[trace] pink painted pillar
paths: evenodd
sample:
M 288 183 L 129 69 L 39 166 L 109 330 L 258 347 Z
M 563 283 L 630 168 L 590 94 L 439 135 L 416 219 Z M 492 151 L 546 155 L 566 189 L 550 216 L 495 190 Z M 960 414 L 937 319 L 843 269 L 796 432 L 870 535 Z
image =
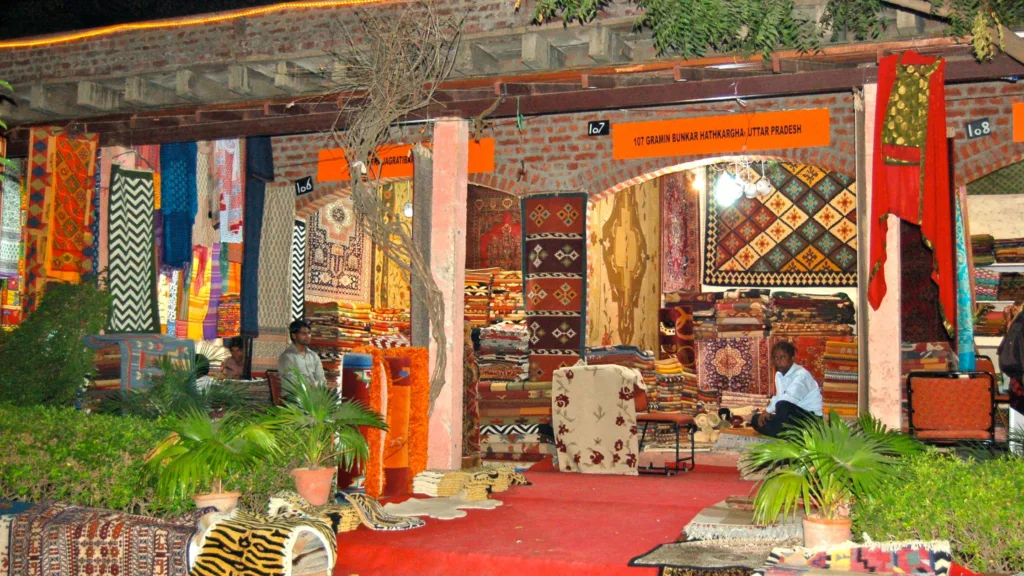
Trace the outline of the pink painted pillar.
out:
M 444 298 L 444 329 L 447 340 L 447 361 L 444 373 L 446 383 L 435 403 L 429 423 L 428 467 L 432 468 L 457 469 L 461 467 L 463 410 L 464 310 L 468 158 L 468 123 L 465 119 L 438 119 L 434 126 L 431 254 L 430 259 L 435 281 Z M 431 337 L 430 344 L 431 373 L 435 365 L 437 352 L 435 341 Z
M 887 291 L 879 308 L 875 310 L 863 299 L 863 308 L 867 310 L 867 357 L 868 361 L 867 376 L 868 411 L 891 429 L 900 429 L 902 415 L 901 400 L 901 282 L 900 223 L 897 217 L 889 215 L 886 241 L 886 261 L 882 271 L 886 277 Z M 864 131 L 860 136 L 865 142 L 866 181 L 861 193 L 867 196 L 867 214 L 871 214 L 872 166 L 874 155 L 875 116 L 877 103 L 877 85 L 869 84 L 864 87 L 864 108 L 865 112 Z M 862 235 L 869 234 L 869 218 L 858 218 Z M 865 292 L 868 279 L 865 275 L 861 279 Z

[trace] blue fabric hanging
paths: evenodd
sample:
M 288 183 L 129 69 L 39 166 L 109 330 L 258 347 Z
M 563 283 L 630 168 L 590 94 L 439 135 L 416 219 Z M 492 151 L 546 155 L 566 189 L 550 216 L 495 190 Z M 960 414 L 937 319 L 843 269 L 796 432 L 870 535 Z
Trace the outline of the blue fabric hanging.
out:
M 259 335 L 258 301 L 259 297 L 258 283 L 259 257 L 266 184 L 274 180 L 274 170 L 271 141 L 269 137 L 252 137 L 246 139 L 245 161 L 246 179 L 243 225 L 243 236 L 244 240 L 240 303 L 240 331 L 242 336 L 253 339 Z
M 163 258 L 164 263 L 172 267 L 181 268 L 192 260 L 192 228 L 198 208 L 196 170 L 197 144 L 193 142 L 161 145 L 160 150 L 161 188 L 161 209 L 164 229 Z

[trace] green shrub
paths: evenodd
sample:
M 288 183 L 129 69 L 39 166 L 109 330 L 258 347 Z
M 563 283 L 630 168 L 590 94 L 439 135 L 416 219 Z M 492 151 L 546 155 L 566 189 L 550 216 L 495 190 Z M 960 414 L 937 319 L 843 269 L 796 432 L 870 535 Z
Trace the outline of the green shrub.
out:
M 97 333 L 107 324 L 111 302 L 109 293 L 99 288 L 94 277 L 77 284 L 54 282 L 48 285 L 36 311 L 29 315 L 20 325 L 10 332 L 0 332 L 0 402 L 21 405 L 46 404 L 70 406 L 85 377 L 91 373 L 94 352 L 84 345 L 84 336 Z
M 897 475 L 889 478 L 880 498 L 858 504 L 854 511 L 854 534 L 866 533 L 874 540 L 926 540 L 941 539 L 950 541 L 955 561 L 981 573 L 1024 571 L 1024 459 L 1009 457 L 980 461 L 972 459 L 963 460 L 933 451 L 925 454 L 904 459 Z
M 0 406 L 0 481 L 0 498 L 28 501 L 55 500 L 158 517 L 176 516 L 195 508 L 191 498 L 186 496 L 164 501 L 157 500 L 154 494 L 155 480 L 145 468 L 145 455 L 168 434 L 161 421 L 78 412 L 72 409 L 46 406 L 24 407 Z M 275 462 L 244 474 L 231 485 L 244 494 L 240 506 L 251 511 L 264 510 L 269 496 L 280 490 L 295 488 L 289 473 L 291 462 Z

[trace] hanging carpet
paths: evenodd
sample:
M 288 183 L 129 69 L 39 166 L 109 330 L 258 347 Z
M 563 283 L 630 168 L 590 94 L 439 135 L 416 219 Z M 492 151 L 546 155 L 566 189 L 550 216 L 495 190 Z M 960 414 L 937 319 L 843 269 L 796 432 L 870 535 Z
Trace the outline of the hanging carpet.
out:
M 240 329 L 243 336 L 254 338 L 259 335 L 259 322 L 258 313 L 260 296 L 259 291 L 259 267 L 266 185 L 274 179 L 274 167 L 271 141 L 269 137 L 254 137 L 245 139 L 245 189 L 243 233 L 244 238 L 241 277 L 241 314 Z
M 378 245 L 374 245 L 373 254 L 373 302 L 375 308 L 409 309 L 411 305 L 411 292 L 408 273 L 404 270 Z M 406 231 L 411 234 L 411 218 L 404 215 L 404 206 L 413 200 L 412 182 L 398 182 L 385 185 L 378 189 L 379 198 L 384 205 L 387 217 L 401 222 Z M 400 244 L 400 238 L 392 234 L 391 241 Z M 402 259 L 407 263 L 407 259 Z
M 868 299 L 874 309 L 878 309 L 886 292 L 886 281 L 883 268 L 886 257 L 885 239 L 888 213 L 921 227 L 922 236 L 932 249 L 932 269 L 930 276 L 938 285 L 940 310 L 944 327 L 950 335 L 955 331 L 951 321 L 955 312 L 955 283 L 952 216 L 948 145 L 946 137 L 945 60 L 908 51 L 885 57 L 879 62 L 877 106 L 875 120 L 875 151 L 873 169 Z
M 467 216 L 467 269 L 499 268 L 503 270 L 522 270 L 522 228 L 520 203 L 516 197 L 510 194 L 478 186 L 470 185 L 468 189 Z
M 109 209 L 109 272 L 108 285 L 113 301 L 108 329 L 109 333 L 141 332 L 139 333 L 159 332 L 160 324 L 156 288 L 156 268 L 153 239 L 153 173 L 123 170 L 115 165 L 112 170 Z
M 365 232 L 356 214 L 351 199 L 344 197 L 310 215 L 307 230 L 307 279 L 306 286 L 307 300 L 318 302 L 340 301 L 369 303 L 371 299 L 372 259 L 372 246 L 370 237 Z
M 234 139 L 214 141 L 214 176 L 216 188 L 219 192 L 219 225 L 222 242 L 239 243 L 243 241 L 242 233 L 243 223 L 244 193 L 243 155 L 241 141 Z
M 21 189 L 24 163 L 20 160 L 12 160 L 12 165 L 6 167 L 0 177 L 2 181 L 2 204 L 0 204 L 0 278 L 13 278 L 18 276 L 18 267 L 21 251 Z
M 522 199 L 522 214 L 525 220 L 523 266 L 527 325 L 530 330 L 530 380 L 537 382 L 550 382 L 555 369 L 575 365 L 582 356 L 586 296 L 585 277 L 587 267 L 586 241 L 587 194 L 578 193 L 534 195 Z
M 47 281 L 44 262 L 47 251 L 47 232 L 49 208 L 53 196 L 52 177 L 49 160 L 52 152 L 50 144 L 51 136 L 62 133 L 62 129 L 57 127 L 46 127 L 31 130 L 26 171 L 26 196 L 23 205 L 25 212 L 24 250 L 25 266 L 24 307 L 25 313 L 34 311 Z
M 718 286 L 855 286 L 857 278 L 857 234 L 856 185 L 851 177 L 809 166 L 777 162 L 767 166 L 762 176 L 759 163 L 740 169 L 739 179 L 752 184 L 765 177 L 771 190 L 754 198 L 741 197 L 731 205 L 723 206 L 717 202 L 715 190 L 718 180 L 728 173 L 708 167 L 706 193 L 706 233 L 704 283 Z
M 60 133 L 50 138 L 49 170 L 53 175 L 53 201 L 49 204 L 47 216 L 48 220 L 45 265 L 46 274 L 50 278 L 70 282 L 78 282 L 82 274 L 91 272 L 92 262 L 87 260 L 84 253 L 87 246 L 91 246 L 93 239 L 89 230 L 92 198 L 95 187 L 94 175 L 98 135 L 87 138 L 72 138 Z
M 193 235 L 192 228 L 198 208 L 197 191 L 197 143 L 191 142 L 161 145 L 160 152 L 161 207 L 164 227 L 164 264 L 178 268 L 185 266 L 192 258 Z
M 900 274 L 901 296 L 900 302 L 901 316 L 901 341 L 909 343 L 934 342 L 949 340 L 943 324 L 940 306 L 938 285 L 931 279 L 933 260 L 931 252 L 925 244 L 921 231 L 921 227 L 901 220 L 899 224 L 901 238 L 900 243 L 901 259 Z
M 265 208 L 261 231 L 261 249 L 259 255 L 259 336 L 253 343 L 253 372 L 276 368 L 278 358 L 288 346 L 289 340 L 287 329 L 291 318 L 291 263 L 292 243 L 295 220 L 295 199 L 293 187 L 289 184 L 276 184 L 265 187 Z
M 307 238 L 306 222 L 302 220 L 295 220 L 292 238 L 291 261 L 291 320 L 304 319 L 305 303 L 305 289 Z
M 662 266 L 661 271 L 662 292 L 691 291 L 700 291 L 700 270 L 699 203 L 700 185 L 705 176 L 704 170 L 687 170 L 662 176 L 659 180 L 661 203 Z

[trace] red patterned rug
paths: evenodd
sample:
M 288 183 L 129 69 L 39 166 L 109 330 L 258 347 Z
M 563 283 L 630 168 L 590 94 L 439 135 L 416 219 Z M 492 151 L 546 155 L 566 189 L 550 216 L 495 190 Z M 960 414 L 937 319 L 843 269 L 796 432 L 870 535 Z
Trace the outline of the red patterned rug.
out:
M 700 291 L 699 189 L 697 185 L 698 173 L 692 170 L 687 170 L 660 177 L 662 224 L 662 292 L 693 291 Z
M 188 573 L 187 556 L 188 542 L 196 528 L 198 514 L 173 521 L 136 516 L 107 510 L 81 507 L 63 503 L 37 505 L 14 517 L 10 530 L 10 559 L 9 576 L 39 576 L 51 574 L 81 574 L 114 575 L 159 574 L 167 576 L 184 576 Z
M 770 338 L 714 338 L 698 341 L 698 374 L 701 390 L 712 390 L 729 391 L 747 394 L 770 395 L 772 391 L 773 376 L 771 371 L 770 352 Z
M 523 262 L 527 324 L 530 329 L 530 380 L 543 382 L 551 381 L 553 371 L 561 367 L 574 365 L 582 354 L 585 306 L 586 244 L 585 240 L 587 200 L 586 194 L 571 193 L 532 196 L 521 199 L 525 230 Z
M 486 188 L 470 185 L 468 192 L 467 221 L 467 269 L 499 268 L 503 270 L 522 270 L 522 230 L 520 202 L 515 196 Z
M 943 325 L 939 304 L 939 292 L 937 284 L 931 279 L 931 270 L 933 259 L 931 250 L 924 244 L 920 227 L 900 220 L 901 245 L 901 298 L 902 342 L 913 343 L 948 341 L 949 337 Z

